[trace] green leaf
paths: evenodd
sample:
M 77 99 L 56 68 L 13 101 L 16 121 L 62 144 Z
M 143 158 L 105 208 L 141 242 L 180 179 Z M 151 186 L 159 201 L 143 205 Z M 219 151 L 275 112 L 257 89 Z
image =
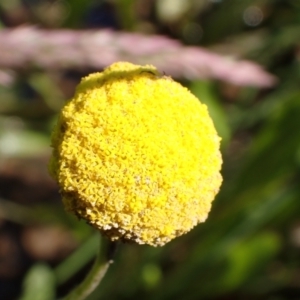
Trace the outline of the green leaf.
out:
M 222 283 L 219 289 L 221 291 L 228 290 L 232 290 L 244 284 L 248 280 L 252 279 L 255 275 L 260 273 L 267 263 L 273 259 L 275 255 L 279 252 L 281 244 L 279 237 L 274 233 L 270 232 L 266 232 L 255 236 L 238 244 L 230 251 L 226 270 L 221 278 Z
M 87 263 L 94 257 L 99 246 L 99 233 L 92 235 L 88 240 L 81 245 L 77 250 L 64 260 L 61 264 L 56 267 L 55 272 L 56 277 L 59 284 L 61 284 L 65 282 L 74 275 Z
M 217 131 L 220 136 L 221 136 L 222 140 L 222 144 L 225 146 L 228 142 L 231 134 L 226 114 L 223 107 L 214 90 L 213 89 L 213 84 L 208 81 L 193 81 L 190 86 L 190 91 L 197 97 L 198 97 L 201 102 L 207 105 L 209 113 L 213 120 Z
M 47 265 L 43 264 L 35 264 L 29 271 L 26 276 L 24 280 L 23 287 L 23 293 L 19 300 L 55 300 L 55 280 L 54 275 L 51 269 Z
M 253 189 L 261 189 L 281 178 L 289 176 L 298 168 L 297 164 L 298 158 L 298 150 L 300 146 L 299 132 L 300 100 L 300 94 L 298 93 L 282 100 L 281 106 L 277 107 L 253 142 L 252 146 L 249 151 L 248 156 L 245 160 L 246 162 L 240 174 L 236 184 L 237 188 L 234 192 Z

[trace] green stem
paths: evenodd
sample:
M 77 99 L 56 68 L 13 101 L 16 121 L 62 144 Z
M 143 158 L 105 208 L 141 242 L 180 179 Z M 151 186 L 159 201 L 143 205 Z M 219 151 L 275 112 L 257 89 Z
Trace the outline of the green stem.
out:
M 107 252 L 106 262 L 101 263 L 101 249 L 100 245 L 97 256 L 91 270 L 85 278 L 82 283 L 81 283 L 76 287 L 66 296 L 61 300 L 83 300 L 87 298 L 87 296 L 91 294 L 100 283 L 107 271 L 109 267 L 113 262 L 113 256 L 116 250 L 117 243 L 110 242 Z

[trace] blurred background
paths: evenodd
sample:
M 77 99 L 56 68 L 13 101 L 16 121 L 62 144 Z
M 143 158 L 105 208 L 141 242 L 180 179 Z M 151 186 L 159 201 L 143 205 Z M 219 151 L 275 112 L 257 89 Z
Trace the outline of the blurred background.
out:
M 207 222 L 199 225 L 189 233 L 160 248 L 124 244 L 116 256 L 116 261 L 100 286 L 88 299 L 155 299 L 159 300 L 180 299 L 190 300 L 199 299 L 266 299 L 271 300 L 300 299 L 300 23 L 300 0 L 99 0 L 0 0 L 0 299 L 53 300 L 62 296 L 82 279 L 90 267 L 98 245 L 98 237 L 89 226 L 64 212 L 57 187 L 46 171 L 50 151 L 50 133 L 58 112 L 66 100 L 72 96 L 81 77 L 93 71 L 100 71 L 115 60 L 126 60 L 136 63 L 156 65 L 163 74 L 170 75 L 188 87 L 203 102 L 207 104 L 222 140 L 224 182 Z

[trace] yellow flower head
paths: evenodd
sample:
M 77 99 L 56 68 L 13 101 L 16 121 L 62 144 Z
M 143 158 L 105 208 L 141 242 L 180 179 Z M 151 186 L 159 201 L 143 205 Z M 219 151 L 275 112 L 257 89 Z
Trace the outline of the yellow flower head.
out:
M 140 244 L 163 245 L 172 239 L 187 232 L 199 223 L 205 221 L 210 210 L 211 204 L 222 182 L 220 171 L 222 161 L 219 149 L 220 141 L 206 107 L 184 87 L 167 76 L 161 77 L 152 65 L 141 66 L 119 61 L 100 73 L 95 73 L 83 78 L 77 89 L 74 97 L 63 108 L 53 132 L 52 139 L 53 154 L 49 165 L 50 173 L 59 184 L 64 204 L 67 210 L 86 220 L 112 240 L 133 241 Z

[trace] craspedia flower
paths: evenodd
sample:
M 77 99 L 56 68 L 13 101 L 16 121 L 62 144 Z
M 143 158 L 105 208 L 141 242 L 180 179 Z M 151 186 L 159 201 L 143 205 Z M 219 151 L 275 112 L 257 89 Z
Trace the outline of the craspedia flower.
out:
M 220 141 L 206 107 L 184 87 L 167 76 L 161 77 L 152 65 L 141 66 L 119 61 L 100 73 L 96 73 L 83 78 L 76 91 L 75 95 L 62 109 L 52 135 L 53 153 L 49 165 L 50 173 L 59 184 L 64 204 L 67 210 L 86 220 L 90 224 L 98 229 L 112 240 L 133 241 L 140 244 L 161 245 L 187 232 L 199 223 L 205 221 L 210 210 L 212 202 L 221 184 L 220 170 L 222 161 L 219 149 Z

